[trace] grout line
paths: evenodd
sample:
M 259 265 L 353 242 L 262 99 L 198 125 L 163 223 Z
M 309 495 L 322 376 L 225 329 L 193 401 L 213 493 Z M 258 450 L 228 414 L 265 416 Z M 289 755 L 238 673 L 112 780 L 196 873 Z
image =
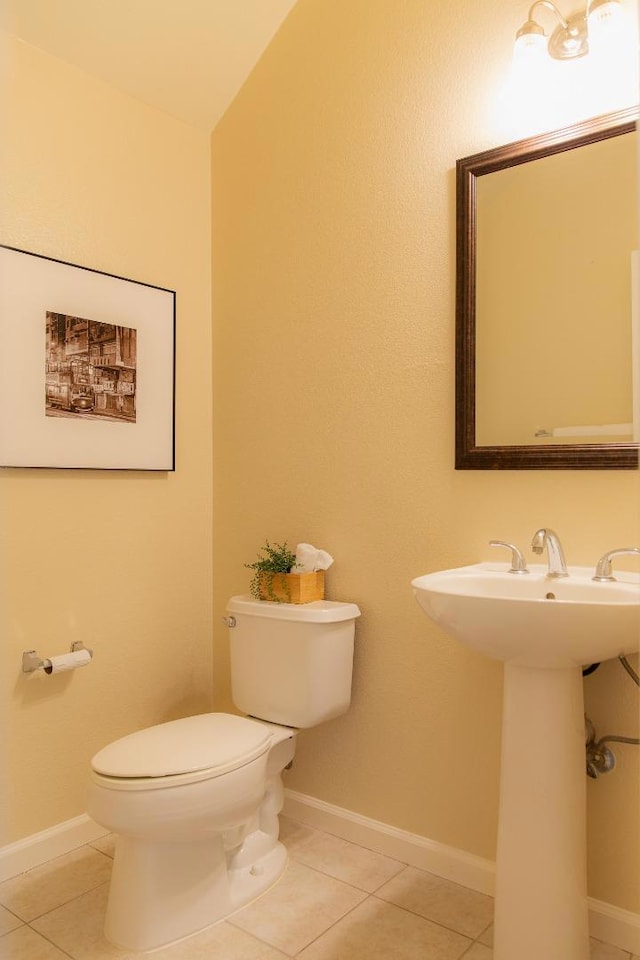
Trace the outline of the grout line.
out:
M 49 943 L 58 951 L 63 955 L 70 958 L 70 960 L 77 960 L 77 958 L 74 958 L 72 954 L 71 954 L 54 941 L 49 938 L 48 936 L 32 927 L 30 923 L 26 925 L 39 937 Z
M 42 919 L 50 914 L 66 907 L 90 893 L 94 892 L 102 887 L 108 887 L 110 880 L 104 880 L 93 886 L 88 888 L 51 908 L 36 916 L 32 916 L 30 920 L 23 920 L 22 924 L 30 927 L 38 934 L 46 939 L 45 935 L 32 926 L 33 923 Z M 59 946 L 58 949 L 63 950 Z
M 493 919 L 481 932 L 476 939 L 479 941 L 482 946 L 486 946 L 488 949 L 492 949 L 492 946 L 485 944 L 480 941 L 480 937 L 487 933 L 493 925 L 494 921 Z
M 5 911 L 13 917 L 19 922 L 19 925 L 25 925 L 29 922 L 24 920 L 13 910 L 1 903 L 0 905 L 4 911 Z M 15 926 L 12 930 L 8 930 L 5 934 L 1 935 L 4 936 L 8 933 L 13 932 L 13 929 L 18 929 Z
M 374 890 L 367 890 L 353 882 L 337 876 L 318 866 L 311 866 L 304 861 L 297 858 L 294 853 L 288 853 L 289 859 L 319 874 L 328 878 L 344 884 L 368 896 L 374 896 L 380 889 L 406 869 L 408 865 L 396 861 L 399 865 L 399 869 L 396 873 L 384 880 L 376 886 Z
M 399 875 L 408 865 L 392 857 L 384 858 L 399 865 L 399 870 L 391 877 L 381 882 L 374 891 L 367 891 L 353 883 L 297 859 L 294 852 L 288 852 L 290 859 L 319 875 L 329 878 L 344 884 L 364 895 L 363 899 L 334 921 L 324 930 L 307 943 L 301 950 L 292 955 L 287 954 L 293 960 L 311 945 L 320 939 L 337 925 L 347 918 L 350 914 L 369 901 L 374 900 L 378 903 L 395 908 L 464 938 L 468 943 L 458 960 L 463 960 L 477 942 L 488 950 L 493 950 L 490 946 L 482 943 L 480 939 L 491 927 L 493 920 L 474 938 L 465 933 L 404 906 L 385 899 L 377 895 L 384 885 Z M 24 920 L 10 908 L 2 905 L 4 910 L 17 920 L 19 925 L 0 936 L 0 943 L 7 936 L 26 926 L 39 937 L 48 942 L 65 957 L 75 960 L 74 956 L 45 934 L 33 927 L 32 923 L 98 889 L 109 884 L 109 879 L 96 884 L 28 921 Z M 287 951 L 275 947 L 272 943 L 264 940 L 252 931 L 244 930 L 244 932 L 260 943 L 286 955 Z M 94 841 L 89 841 L 75 849 L 89 848 L 113 863 L 113 856 L 93 846 Z M 622 960 L 631 960 L 635 956 L 632 952 L 622 951 Z M 345 840 L 346 845 L 368 850 L 371 848 Z M 334 836 L 318 828 L 312 827 L 315 833 L 321 835 Z M 47 863 L 52 863 L 65 854 L 51 858 Z M 41 864 L 25 871 L 25 874 L 37 869 Z M 231 918 L 222 918 L 222 922 L 232 922 Z M 422 870 L 426 874 L 430 871 Z
M 415 911 L 408 907 L 402 906 L 392 901 L 390 901 L 372 894 L 372 896 L 381 903 L 398 908 L 403 911 L 435 925 L 464 938 L 470 941 L 469 947 L 478 939 L 473 937 L 468 934 L 449 926 L 442 922 Z M 484 931 L 477 935 L 481 936 Z
M 459 960 L 464 960 L 464 957 L 467 956 L 474 945 L 478 941 L 472 941 L 465 949 L 463 955 L 462 953 L 458 959 Z
M 292 960 L 298 957 L 312 944 L 316 942 L 324 936 L 334 927 L 340 923 L 353 912 L 360 907 L 365 904 L 368 900 L 373 899 L 373 895 L 367 895 L 363 900 L 356 904 L 351 908 L 342 916 L 337 919 L 326 929 L 312 939 L 299 951 L 293 956 Z
M 109 880 L 105 881 L 103 880 L 89 887 L 78 894 L 71 896 L 67 899 L 59 903 L 54 907 L 48 909 L 32 917 L 27 921 L 23 921 L 30 926 L 34 921 L 39 920 L 51 913 L 64 907 L 67 906 L 80 898 L 98 889 L 103 886 L 108 885 Z
M 106 857 L 113 862 L 113 856 L 112 854 L 100 849 L 92 843 L 86 845 L 96 852 Z

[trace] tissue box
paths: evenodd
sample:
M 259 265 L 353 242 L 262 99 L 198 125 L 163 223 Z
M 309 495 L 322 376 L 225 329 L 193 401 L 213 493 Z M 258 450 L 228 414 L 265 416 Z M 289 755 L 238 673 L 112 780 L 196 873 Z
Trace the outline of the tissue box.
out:
M 298 574 L 294 573 L 263 575 L 260 580 L 260 594 L 262 600 L 273 600 L 275 595 L 276 600 L 287 603 L 301 604 L 324 599 L 324 570 L 314 572 Z

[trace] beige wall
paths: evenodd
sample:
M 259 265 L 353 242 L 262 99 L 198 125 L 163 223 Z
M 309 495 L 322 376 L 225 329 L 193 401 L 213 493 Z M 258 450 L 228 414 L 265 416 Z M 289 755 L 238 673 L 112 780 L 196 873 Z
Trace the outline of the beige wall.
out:
M 484 857 L 494 856 L 502 670 L 450 641 L 422 616 L 411 596 L 409 579 L 423 572 L 489 557 L 488 538 L 505 537 L 524 544 L 543 522 L 559 529 L 571 562 L 593 562 L 607 548 L 640 540 L 635 473 L 453 471 L 454 159 L 500 143 L 507 128 L 526 136 L 526 120 L 499 114 L 499 96 L 520 14 L 508 0 L 491 0 L 477 8 L 461 0 L 428 11 L 419 0 L 385 1 L 301 0 L 213 138 L 215 309 L 215 675 L 218 707 L 229 707 L 226 634 L 218 622 L 227 595 L 247 589 L 245 568 L 265 538 L 315 541 L 337 557 L 328 577 L 329 595 L 360 603 L 353 706 L 347 716 L 301 736 L 290 787 Z M 178 471 L 167 475 L 5 470 L 0 473 L 1 729 L 8 730 L 3 798 L 6 843 L 81 813 L 88 759 L 105 741 L 147 724 L 208 708 L 210 701 L 211 521 L 208 143 L 201 134 L 20 43 L 1 59 L 12 87 L 2 115 L 0 198 L 2 242 L 178 290 Z M 638 911 L 638 780 L 635 748 L 619 747 L 616 774 L 589 785 L 591 895 Z M 636 692 L 616 662 L 587 680 L 587 709 L 600 732 L 636 731 Z M 21 650 L 61 651 L 76 637 L 94 646 L 95 662 L 85 670 L 56 678 L 21 676 Z
M 211 707 L 211 504 L 209 142 L 202 134 L 25 45 L 11 42 L 3 47 L 0 177 L 1 242 L 20 248 L 176 290 L 178 343 L 177 394 L 177 472 L 171 473 L 11 470 L 0 471 L 0 555 L 5 593 L 0 614 L 0 690 L 7 755 L 2 782 L 4 830 L 1 845 L 83 813 L 89 757 L 106 742 L 148 724 Z M 42 656 L 65 652 L 75 638 L 94 648 L 94 663 L 82 670 L 49 678 L 21 674 L 21 650 L 35 647 Z
M 292 788 L 426 837 L 490 858 L 495 853 L 502 669 L 451 641 L 422 615 L 411 595 L 410 579 L 428 571 L 490 558 L 489 538 L 506 538 L 526 546 L 538 525 L 551 525 L 560 531 L 570 562 L 592 564 L 608 548 L 640 540 L 637 475 L 633 472 L 455 472 L 453 468 L 454 167 L 456 159 L 498 144 L 513 121 L 496 111 L 497 96 L 509 66 L 512 37 L 525 13 L 504 0 L 474 6 L 465 0 L 425 8 L 424 0 L 403 0 L 391 9 L 387 0 L 300 0 L 213 136 L 214 318 L 214 608 L 217 707 L 229 707 L 226 632 L 219 622 L 227 595 L 247 590 L 249 572 L 243 568 L 265 540 L 314 541 L 337 558 L 327 577 L 329 597 L 360 603 L 352 710 L 346 716 L 300 736 L 296 764 L 287 781 Z M 590 893 L 632 911 L 640 908 L 637 750 L 621 747 L 616 775 L 590 785 Z M 636 690 L 617 663 L 588 680 L 596 728 L 637 731 Z

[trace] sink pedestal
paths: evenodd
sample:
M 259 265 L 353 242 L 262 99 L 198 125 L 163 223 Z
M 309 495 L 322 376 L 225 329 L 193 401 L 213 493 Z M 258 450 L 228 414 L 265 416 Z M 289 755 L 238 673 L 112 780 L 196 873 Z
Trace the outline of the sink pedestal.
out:
M 586 896 L 586 786 L 583 688 L 581 668 L 548 669 L 505 664 L 500 810 L 497 861 L 494 960 L 589 960 L 588 918 Z
M 638 651 L 640 634 L 640 578 L 629 575 L 611 582 L 595 581 L 592 567 L 570 567 L 566 578 L 549 578 L 546 566 L 531 566 L 527 576 L 512 576 L 504 567 L 483 563 L 425 575 L 411 581 L 415 597 L 429 618 L 468 647 L 505 664 L 501 800 L 498 839 L 494 960 L 589 960 L 586 890 L 586 761 L 581 664 L 590 664 Z

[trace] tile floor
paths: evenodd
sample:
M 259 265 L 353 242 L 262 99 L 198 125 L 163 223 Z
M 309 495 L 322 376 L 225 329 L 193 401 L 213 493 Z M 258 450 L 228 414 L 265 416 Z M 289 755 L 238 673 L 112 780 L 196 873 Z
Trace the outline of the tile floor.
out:
M 283 817 L 281 836 L 290 853 L 289 865 L 282 879 L 265 895 L 230 918 L 182 942 L 152 953 L 154 960 L 374 960 L 492 960 L 492 899 L 463 887 Z M 107 837 L 0 884 L 0 957 L 4 960 L 127 960 L 145 955 L 118 950 L 103 939 L 102 928 L 114 844 L 113 837 Z M 617 948 L 591 940 L 591 960 L 640 960 Z

